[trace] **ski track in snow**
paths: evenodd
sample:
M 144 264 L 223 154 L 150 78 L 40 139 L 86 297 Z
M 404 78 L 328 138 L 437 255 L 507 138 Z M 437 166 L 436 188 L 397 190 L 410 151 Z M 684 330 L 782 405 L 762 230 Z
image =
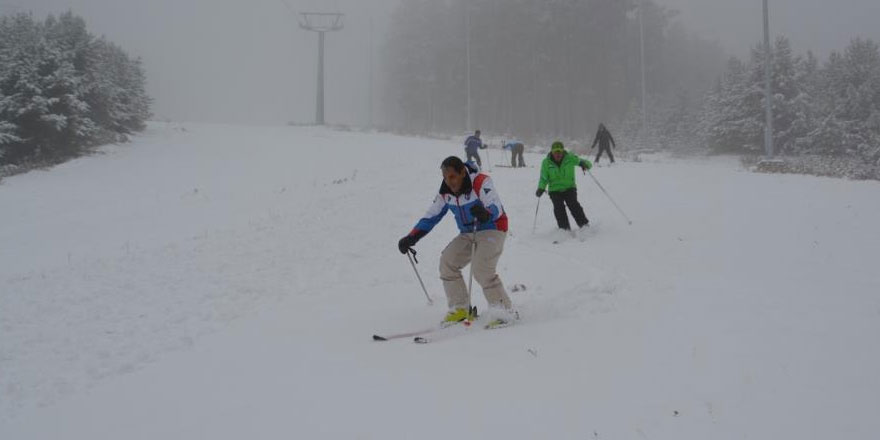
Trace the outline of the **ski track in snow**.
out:
M 227 323 L 249 313 L 257 304 L 276 302 L 289 295 L 317 296 L 317 289 L 307 284 L 309 267 L 313 260 L 304 250 L 319 246 L 312 237 L 322 234 L 321 216 L 298 217 L 287 203 L 299 204 L 296 209 L 313 210 L 314 199 L 299 199 L 286 187 L 264 189 L 264 210 L 239 221 L 245 224 L 225 229 L 200 229 L 197 235 L 160 244 L 125 241 L 98 251 L 67 252 L 67 264 L 46 267 L 35 261 L 38 268 L 6 276 L 0 302 L 0 329 L 4 330 L 0 346 L 0 387 L 4 397 L 0 402 L 0 417 L 6 417 L 29 405 L 48 405 L 61 396 L 70 395 L 112 376 L 131 372 L 159 359 L 163 353 L 191 347 L 197 338 L 225 327 Z M 212 209 L 212 197 L 223 197 L 197 185 L 194 190 L 180 190 L 179 198 L 172 196 L 182 209 Z M 343 185 L 352 175 L 333 179 L 329 176 L 315 176 L 307 185 L 322 190 Z M 105 160 L 107 155 L 80 159 L 58 168 L 70 169 Z M 123 146 L 108 156 L 138 154 Z M 332 271 L 334 258 L 323 258 L 322 269 Z M 99 227 L 86 239 L 101 242 Z M 163 141 L 181 142 L 185 140 L 164 137 Z M 127 207 L 137 211 L 136 202 Z M 328 214 L 338 214 L 338 208 Z
M 219 330 L 263 304 L 273 305 L 287 297 L 321 297 L 325 278 L 333 281 L 337 291 L 390 288 L 412 290 L 406 267 L 392 283 L 381 277 L 350 279 L 349 269 L 377 249 L 389 249 L 389 241 L 372 240 L 361 231 L 349 229 L 353 205 L 359 206 L 364 197 L 382 196 L 399 206 L 396 213 L 386 205 L 375 212 L 361 210 L 357 215 L 372 217 L 365 225 L 382 225 L 392 218 L 402 225 L 390 231 L 393 237 L 408 229 L 426 207 L 419 203 L 431 197 L 431 189 L 405 200 L 392 193 L 400 184 L 396 174 L 375 174 L 357 183 L 357 167 L 350 173 L 333 170 L 326 174 L 304 174 L 297 181 L 263 189 L 261 210 L 232 226 L 219 222 L 208 222 L 226 229 L 203 228 L 188 224 L 198 234 L 153 244 L 136 236 L 110 246 L 97 235 L 88 237 L 104 245 L 98 253 L 91 249 L 66 253 L 66 264 L 45 265 L 35 258 L 35 269 L 6 276 L 0 318 L 3 331 L 0 388 L 4 390 L 0 416 L 7 417 L 30 405 L 44 406 L 89 387 L 111 376 L 133 372 L 161 358 L 163 353 L 191 348 L 199 337 Z M 530 285 L 526 297 L 516 299 L 526 324 L 578 316 L 580 307 L 590 307 L 589 313 L 608 313 L 614 309 L 610 299 L 621 280 L 604 281 L 601 272 L 591 268 L 585 281 L 570 287 L 547 289 L 528 278 L 508 277 Z M 173 187 L 172 194 L 152 194 L 156 199 L 172 199 L 179 210 L 224 211 L 217 201 L 226 195 L 229 185 L 208 174 L 205 180 Z M 577 262 L 540 236 L 510 237 L 500 270 L 504 273 L 518 243 L 547 255 L 564 270 L 581 271 L 587 262 Z M 153 127 L 145 137 L 148 144 L 137 148 L 158 147 L 148 141 L 159 136 L 172 145 L 190 142 L 203 149 L 219 139 L 211 133 L 193 142 L 203 128 L 182 135 Z M 118 161 L 122 155 L 142 155 L 131 146 L 114 147 L 104 156 L 83 158 L 58 168 L 65 170 L 100 165 L 102 160 Z M 450 220 L 433 233 L 420 257 L 436 265 L 437 254 L 451 235 Z M 434 268 L 419 265 L 438 302 L 445 302 Z M 392 167 L 406 167 L 406 160 L 389 156 Z M 122 209 L 121 218 L 133 215 L 125 209 L 139 210 L 137 204 Z M 475 283 L 474 303 L 485 302 Z M 433 189 L 439 179 L 431 175 L 426 186 Z M 173 176 L 182 181 L 193 179 L 186 172 Z M 314 138 L 333 140 L 333 136 L 317 133 Z M 125 199 L 107 203 L 132 202 L 128 193 Z M 321 198 L 302 196 L 319 191 Z
M 429 349 L 395 341 L 372 343 L 369 335 L 417 330 L 440 319 L 446 306 L 437 272 L 439 253 L 458 231 L 448 217 L 417 245 L 420 273 L 436 305 L 428 308 L 409 264 L 396 250 L 396 243 L 428 208 L 440 182 L 439 163 L 445 156 L 462 153 L 458 142 L 304 128 L 153 124 L 130 145 L 105 147 L 105 154 L 82 158 L 52 169 L 9 178 L 0 187 L 4 221 L 0 236 L 0 432 L 3 438 L 50 438 L 54 428 L 73 438 L 120 435 L 130 438 L 261 438 L 281 436 L 293 411 L 303 438 L 445 438 L 444 430 L 424 432 L 426 423 L 461 419 L 463 432 L 519 438 L 736 438 L 824 437 L 847 427 L 855 436 L 880 430 L 870 415 L 880 406 L 876 336 L 880 330 L 880 282 L 875 274 L 880 216 L 878 183 L 746 173 L 730 160 L 669 160 L 659 156 L 592 170 L 635 222 L 628 226 L 589 178 L 578 175 L 579 198 L 592 224 L 581 240 L 557 233 L 549 200 L 543 197 L 534 234 L 537 170 L 494 167 L 491 173 L 510 218 L 510 231 L 498 269 L 507 288 L 523 283 L 527 290 L 509 293 L 523 318 L 515 326 L 439 341 Z M 485 405 L 486 398 L 461 400 L 460 383 L 474 378 L 478 391 L 506 401 L 506 406 Z M 115 406 L 116 399 L 135 391 L 141 396 L 130 411 Z M 379 419 L 386 412 L 399 414 L 393 431 Z M 486 302 L 475 282 L 473 301 L 483 311 Z M 212 394 L 219 387 L 236 395 L 228 401 Z M 526 154 L 527 164 L 538 165 L 542 156 Z M 157 412 L 158 424 L 137 415 Z M 339 414 L 353 418 L 353 423 L 334 423 Z M 196 403 L 175 399 L 177 388 Z M 188 412 L 185 420 L 169 416 L 176 411 Z

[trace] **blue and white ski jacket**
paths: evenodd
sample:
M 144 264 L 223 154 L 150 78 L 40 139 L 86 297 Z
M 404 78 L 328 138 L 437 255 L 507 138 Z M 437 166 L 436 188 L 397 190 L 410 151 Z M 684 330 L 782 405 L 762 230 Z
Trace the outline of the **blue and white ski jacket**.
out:
M 518 144 L 522 144 L 521 142 L 515 139 L 513 140 L 507 141 L 503 147 L 503 149 L 512 150 Z
M 464 181 L 460 195 L 455 195 L 446 184 L 442 183 L 439 192 L 425 215 L 409 234 L 419 237 L 423 236 L 432 230 L 440 221 L 449 210 L 453 213 L 460 233 L 469 233 L 473 231 L 476 220 L 470 211 L 475 204 L 482 204 L 491 215 L 491 219 L 486 222 L 477 224 L 477 231 L 490 230 L 497 230 L 505 232 L 508 230 L 508 219 L 504 210 L 499 196 L 490 177 L 486 174 L 480 173 L 476 165 L 467 162 L 468 176 Z

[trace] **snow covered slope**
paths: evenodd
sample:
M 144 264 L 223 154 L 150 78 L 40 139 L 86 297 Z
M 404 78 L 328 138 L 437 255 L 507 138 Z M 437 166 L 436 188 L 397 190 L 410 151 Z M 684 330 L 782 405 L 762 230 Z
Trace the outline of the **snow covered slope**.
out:
M 498 269 L 506 285 L 525 284 L 528 290 L 511 294 L 523 318 L 516 326 L 496 331 L 471 330 L 458 337 L 420 346 L 405 340 L 372 342 L 371 334 L 416 330 L 439 320 L 446 310 L 437 270 L 439 253 L 456 232 L 449 218 L 418 244 L 421 274 L 437 305 L 428 307 L 407 259 L 397 252 L 396 243 L 426 210 L 440 182 L 439 161 L 462 150 L 460 143 L 309 128 L 154 124 L 134 142 L 51 169 L 5 179 L 0 192 L 0 439 L 12 439 L 471 438 L 687 439 L 874 438 L 880 430 L 880 274 L 880 184 L 809 177 L 750 174 L 726 160 L 625 163 L 592 171 L 635 223 L 628 225 L 588 177 L 578 177 L 579 196 L 593 224 L 585 242 L 569 239 L 558 244 L 548 198 L 541 200 L 537 232 L 532 233 L 538 168 L 494 168 L 491 173 L 510 217 L 511 231 Z M 473 301 L 482 309 L 486 303 L 477 287 Z M 526 155 L 528 165 L 539 165 L 540 155 Z M 490 151 L 492 163 L 501 163 L 499 150 Z

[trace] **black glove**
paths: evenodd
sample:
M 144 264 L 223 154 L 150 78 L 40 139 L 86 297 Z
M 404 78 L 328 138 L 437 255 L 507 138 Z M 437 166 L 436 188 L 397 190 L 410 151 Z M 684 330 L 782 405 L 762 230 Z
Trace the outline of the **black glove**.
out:
M 479 204 L 475 204 L 470 210 L 471 214 L 481 223 L 485 223 L 491 220 L 491 214 L 483 205 Z
M 419 239 L 415 236 L 411 235 L 407 235 L 399 240 L 398 245 L 399 250 L 402 254 L 406 254 L 408 250 L 416 244 Z
M 538 188 L 536 192 L 536 197 L 540 197 L 539 198 L 544 194 L 545 190 L 541 188 Z

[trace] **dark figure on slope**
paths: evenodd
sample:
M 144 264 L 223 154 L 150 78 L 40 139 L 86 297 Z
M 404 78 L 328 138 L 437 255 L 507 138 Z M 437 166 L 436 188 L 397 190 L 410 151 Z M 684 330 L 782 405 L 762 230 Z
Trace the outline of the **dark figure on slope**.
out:
M 591 149 L 595 148 L 598 143 L 599 147 L 599 151 L 595 159 L 595 163 L 598 163 L 603 152 L 607 152 L 607 154 L 610 159 L 611 163 L 615 162 L 611 149 L 612 147 L 616 148 L 616 144 L 612 136 L 603 123 L 600 123 L 595 139 L 592 145 Z
M 587 226 L 589 222 L 582 207 L 577 199 L 577 191 L 575 181 L 575 166 L 579 166 L 585 171 L 591 169 L 592 165 L 588 160 L 579 158 L 576 154 L 565 151 L 564 145 L 558 141 L 552 144 L 551 151 L 542 163 L 539 185 L 535 196 L 541 197 L 549 185 L 549 195 L 553 204 L 553 210 L 559 229 L 570 230 L 570 225 L 566 210 L 566 204 L 580 229 Z
M 480 130 L 476 130 L 474 134 L 468 137 L 464 142 L 466 155 L 466 161 L 474 160 L 480 168 L 482 168 L 481 159 L 478 153 L 478 149 L 486 149 L 487 147 L 482 141 L 480 137 L 481 133 Z

